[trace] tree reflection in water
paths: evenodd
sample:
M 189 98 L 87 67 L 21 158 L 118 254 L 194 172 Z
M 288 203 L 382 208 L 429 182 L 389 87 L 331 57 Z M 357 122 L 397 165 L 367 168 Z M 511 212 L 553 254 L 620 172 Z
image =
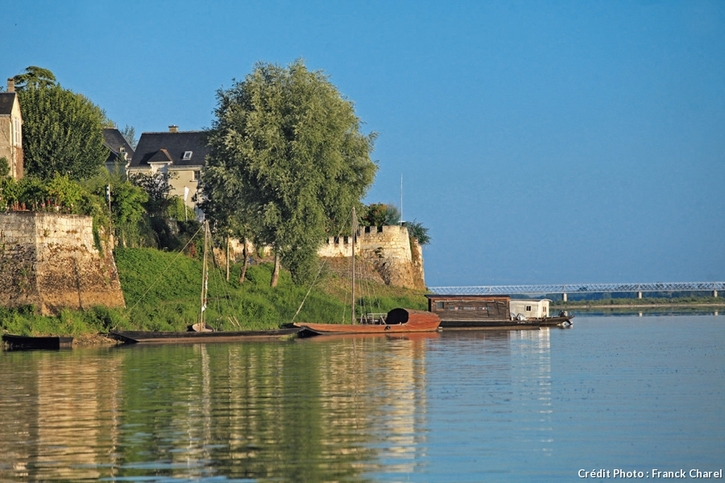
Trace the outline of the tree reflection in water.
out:
M 116 349 L 84 349 L 61 352 L 3 353 L 4 366 L 14 368 L 2 374 L 0 449 L 6 462 L 0 465 L 0 477 L 35 480 L 52 479 L 84 480 L 141 478 L 200 479 L 222 475 L 230 479 L 278 479 L 294 481 L 365 481 L 364 474 L 379 469 L 381 451 L 405 465 L 397 469 L 408 473 L 419 445 L 415 422 L 425 414 L 425 341 L 368 336 L 311 342 L 145 346 Z

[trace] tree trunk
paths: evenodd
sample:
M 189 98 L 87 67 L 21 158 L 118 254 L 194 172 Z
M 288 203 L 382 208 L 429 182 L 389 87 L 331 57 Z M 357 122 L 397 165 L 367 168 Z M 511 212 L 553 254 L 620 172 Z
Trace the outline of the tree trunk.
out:
M 274 259 L 274 269 L 272 274 L 271 283 L 270 287 L 276 287 L 278 282 L 280 267 L 280 262 L 279 255 L 276 250 L 275 252 Z
M 239 281 L 240 284 L 244 283 L 248 266 L 248 258 L 247 243 L 246 238 L 242 238 L 243 248 L 243 263 L 240 274 Z
M 226 236 L 226 251 L 225 255 L 226 275 L 226 281 L 229 282 L 230 276 L 230 241 L 228 233 Z

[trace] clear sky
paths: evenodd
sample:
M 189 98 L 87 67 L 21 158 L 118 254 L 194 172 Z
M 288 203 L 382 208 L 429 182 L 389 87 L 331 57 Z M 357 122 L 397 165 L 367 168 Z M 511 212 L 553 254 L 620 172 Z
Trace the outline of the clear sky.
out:
M 546 283 L 725 281 L 725 2 L 718 0 L 654 1 L 268 1 L 0 1 L 0 25 L 3 35 L 0 76 L 11 77 L 34 65 L 50 69 L 64 87 L 83 94 L 99 105 L 118 126 L 132 125 L 137 132 L 162 131 L 176 123 L 182 131 L 211 127 L 216 91 L 244 78 L 258 61 L 286 65 L 301 57 L 310 69 L 324 71 L 343 94 L 353 101 L 366 130 L 380 133 L 373 156 L 379 165 L 378 176 L 365 201 L 400 204 L 401 175 L 403 179 L 403 216 L 427 226 L 433 242 L 424 249 L 426 280 L 429 286 Z

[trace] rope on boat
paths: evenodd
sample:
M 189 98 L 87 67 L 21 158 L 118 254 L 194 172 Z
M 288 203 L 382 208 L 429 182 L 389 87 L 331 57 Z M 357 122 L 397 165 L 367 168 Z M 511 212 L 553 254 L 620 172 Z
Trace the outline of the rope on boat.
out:
M 295 319 L 300 312 L 305 302 L 316 282 L 319 277 L 326 262 L 326 259 L 321 263 L 317 274 L 315 278 L 311 284 L 306 294 L 298 308 L 291 321 L 293 324 Z

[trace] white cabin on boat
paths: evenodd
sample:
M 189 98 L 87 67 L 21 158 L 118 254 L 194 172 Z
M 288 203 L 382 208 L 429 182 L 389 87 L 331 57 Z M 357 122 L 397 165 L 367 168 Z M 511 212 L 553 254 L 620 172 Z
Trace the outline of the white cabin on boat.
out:
M 540 318 L 549 317 L 549 309 L 550 299 L 544 299 L 537 300 L 531 299 L 518 299 L 520 300 L 510 299 L 510 312 L 515 316 L 520 314 L 527 318 Z

